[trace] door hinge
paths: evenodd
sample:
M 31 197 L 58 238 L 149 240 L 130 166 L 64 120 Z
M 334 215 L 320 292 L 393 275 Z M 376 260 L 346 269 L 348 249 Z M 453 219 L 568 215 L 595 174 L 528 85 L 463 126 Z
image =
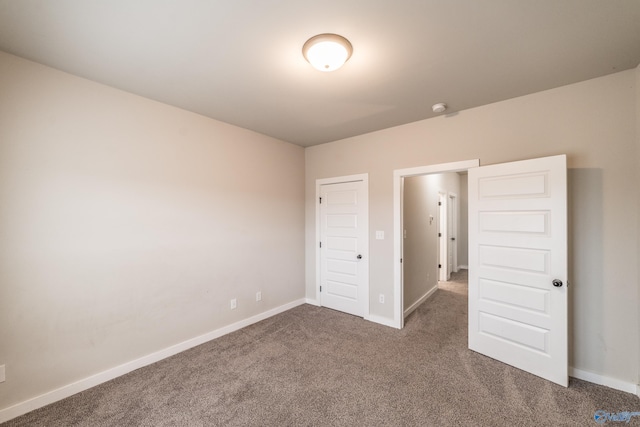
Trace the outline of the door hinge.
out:
M 438 237 L 442 237 L 442 234 L 440 233 L 438 233 Z
M 322 292 L 322 286 L 320 286 L 320 292 Z
M 438 202 L 438 206 L 441 206 L 443 204 L 440 202 Z
M 442 266 L 441 264 L 438 264 L 438 267 L 439 269 L 443 267 Z
M 401 257 L 400 262 L 401 263 L 403 263 L 403 259 Z
M 322 248 L 322 242 L 319 242 L 319 247 Z
M 319 202 L 321 205 L 322 201 L 322 197 L 319 198 Z

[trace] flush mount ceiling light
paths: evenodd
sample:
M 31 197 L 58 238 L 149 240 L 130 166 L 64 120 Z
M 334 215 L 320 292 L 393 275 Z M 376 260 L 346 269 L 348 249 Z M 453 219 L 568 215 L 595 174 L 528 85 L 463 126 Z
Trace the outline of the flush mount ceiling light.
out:
M 345 38 L 336 34 L 319 34 L 306 41 L 302 49 L 303 55 L 308 62 L 315 68 L 321 71 L 326 72 L 333 71 L 341 67 L 351 56 L 353 48 L 350 42 Z

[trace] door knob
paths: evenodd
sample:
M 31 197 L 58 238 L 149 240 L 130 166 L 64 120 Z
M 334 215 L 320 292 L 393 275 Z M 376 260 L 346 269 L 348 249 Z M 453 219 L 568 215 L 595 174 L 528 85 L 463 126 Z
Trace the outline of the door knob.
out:
M 362 259 L 362 255 L 360 253 L 358 256 L 357 254 L 357 259 Z
M 563 286 L 563 282 L 562 281 L 558 279 L 554 279 L 552 282 L 553 286 L 556 287 L 561 287 Z

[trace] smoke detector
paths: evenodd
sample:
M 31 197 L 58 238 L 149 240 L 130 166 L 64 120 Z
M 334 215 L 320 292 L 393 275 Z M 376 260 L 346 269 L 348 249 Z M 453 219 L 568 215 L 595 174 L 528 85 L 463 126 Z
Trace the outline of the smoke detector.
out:
M 444 103 L 437 103 L 432 106 L 433 113 L 441 113 L 445 111 L 447 109 L 447 105 Z

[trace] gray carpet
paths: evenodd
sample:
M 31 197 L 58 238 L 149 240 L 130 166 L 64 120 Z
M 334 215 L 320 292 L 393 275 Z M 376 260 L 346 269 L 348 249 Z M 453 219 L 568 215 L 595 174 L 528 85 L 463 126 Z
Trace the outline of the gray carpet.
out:
M 600 409 L 609 412 L 640 411 L 640 400 L 636 396 L 573 379 L 567 389 L 467 350 L 467 288 L 464 276 L 442 284 L 440 290 L 408 317 L 405 329 L 400 331 L 327 309 L 305 305 L 154 364 L 8 422 L 6 426 L 289 426 L 450 426 L 576 426 L 595 425 L 594 412 Z M 628 425 L 640 425 L 640 417 L 634 417 Z

